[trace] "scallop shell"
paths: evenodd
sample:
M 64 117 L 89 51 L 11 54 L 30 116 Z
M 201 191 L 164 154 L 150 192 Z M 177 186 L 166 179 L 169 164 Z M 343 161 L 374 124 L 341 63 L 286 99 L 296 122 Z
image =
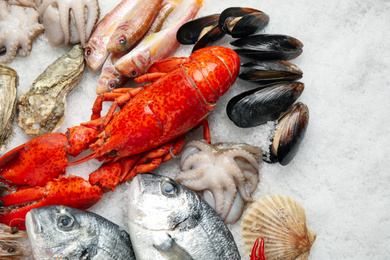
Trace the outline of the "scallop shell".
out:
M 306 226 L 306 218 L 304 209 L 296 200 L 284 195 L 270 195 L 263 197 L 251 204 L 244 213 L 242 223 L 242 235 L 245 249 L 248 254 L 252 251 L 254 243 L 257 238 L 263 237 L 265 241 L 265 254 L 268 260 L 284 259 L 285 260 L 294 259 L 301 260 L 308 259 L 310 253 L 310 249 L 317 235 Z

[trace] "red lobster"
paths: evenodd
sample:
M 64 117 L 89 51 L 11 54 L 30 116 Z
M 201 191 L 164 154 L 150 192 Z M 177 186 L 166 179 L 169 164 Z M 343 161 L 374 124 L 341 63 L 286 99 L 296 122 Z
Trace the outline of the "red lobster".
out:
M 1 198 L 4 207 L 0 215 L 0 222 L 23 229 L 25 216 L 31 208 L 57 204 L 86 209 L 99 201 L 103 193 L 114 189 L 117 185 L 130 179 L 136 174 L 150 171 L 158 167 L 160 163 L 172 159 L 171 151 L 174 155 L 179 152 L 183 144 L 186 132 L 204 123 L 204 133 L 208 132 L 206 118 L 213 109 L 218 98 L 224 94 L 236 80 L 240 67 L 238 55 L 229 48 L 214 46 L 195 51 L 189 58 L 170 58 L 159 62 L 150 70 L 159 72 L 150 73 L 138 78 L 137 82 L 154 81 L 135 89 L 119 89 L 114 93 L 106 93 L 98 97 L 94 105 L 92 120 L 75 127 L 69 128 L 67 134 L 57 133 L 49 134 L 32 140 L 10 151 L 0 159 L 0 171 L 1 181 L 11 186 L 18 186 L 18 191 Z M 94 158 L 105 162 L 94 172 L 89 175 L 89 182 L 78 176 L 63 177 L 66 167 L 84 162 Z M 94 152 L 76 161 L 68 163 L 67 154 L 76 156 L 88 148 Z M 106 116 L 99 118 L 103 101 L 114 101 Z M 119 112 L 115 112 L 117 106 L 121 108 Z M 204 137 L 209 140 L 209 134 Z

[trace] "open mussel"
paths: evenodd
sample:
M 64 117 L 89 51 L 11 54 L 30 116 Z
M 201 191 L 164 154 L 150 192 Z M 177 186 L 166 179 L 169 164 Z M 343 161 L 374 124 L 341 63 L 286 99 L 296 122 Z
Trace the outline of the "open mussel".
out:
M 230 34 L 232 37 L 237 38 L 248 36 L 257 32 L 263 29 L 268 25 L 269 21 L 269 16 L 262 11 L 251 8 L 236 7 L 232 7 L 224 10 L 221 14 L 219 18 L 219 25 L 225 33 Z
M 285 35 L 278 35 L 260 34 L 258 35 L 253 35 L 243 38 L 234 41 L 229 44 L 241 48 L 239 49 L 234 49 L 236 53 L 244 57 L 257 60 L 288 60 L 293 59 L 299 56 L 302 52 L 303 44 L 297 39 L 293 37 Z
M 304 84 L 300 82 L 287 82 L 283 83 L 278 83 L 257 88 L 244 92 L 234 97 L 229 101 L 226 109 L 228 117 L 230 118 L 235 125 L 245 128 L 257 126 L 267 122 L 268 121 L 277 120 L 281 113 L 287 110 L 298 98 L 301 94 L 304 88 Z
M 271 147 L 270 148 L 270 160 L 273 162 L 278 162 L 282 165 L 286 165 L 290 163 L 295 156 L 302 141 L 305 135 L 309 120 L 309 113 L 308 108 L 304 103 L 298 102 L 286 111 L 278 120 L 277 129 L 273 138 Z
M 293 81 L 301 78 L 303 73 L 299 67 L 292 63 L 287 61 L 277 60 L 265 60 L 263 61 L 254 61 L 241 65 L 241 69 L 240 71 L 239 78 L 245 80 L 265 84 L 273 82 L 284 81 Z
M 193 48 L 192 52 L 199 49 L 209 46 L 221 39 L 225 34 L 218 25 L 219 18 L 220 14 L 211 15 L 196 19 L 186 23 L 180 27 L 177 33 L 176 37 L 179 43 L 184 44 L 195 44 L 194 48 Z

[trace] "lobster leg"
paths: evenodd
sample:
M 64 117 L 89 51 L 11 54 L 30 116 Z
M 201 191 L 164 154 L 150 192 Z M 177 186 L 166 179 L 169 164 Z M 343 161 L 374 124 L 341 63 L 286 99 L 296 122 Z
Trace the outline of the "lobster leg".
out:
M 94 103 L 92 110 L 91 120 L 101 118 L 102 105 L 104 101 L 114 101 L 113 107 L 114 105 L 115 107 L 111 113 L 112 115 L 115 110 L 117 106 L 126 102 L 132 98 L 145 88 L 143 87 L 137 87 L 139 88 L 135 88 L 115 89 L 109 93 L 104 93 L 98 96 Z
M 189 61 L 189 59 L 184 57 L 171 57 L 156 62 L 149 68 L 148 73 L 134 79 L 135 83 L 153 82 L 170 72 L 178 68 L 185 63 Z

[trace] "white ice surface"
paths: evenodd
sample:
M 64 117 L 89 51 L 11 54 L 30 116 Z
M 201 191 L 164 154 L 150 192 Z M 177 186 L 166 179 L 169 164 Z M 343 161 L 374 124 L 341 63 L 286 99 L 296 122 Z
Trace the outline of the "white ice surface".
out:
M 310 122 L 305 138 L 295 159 L 287 166 L 261 164 L 261 181 L 254 197 L 279 193 L 289 195 L 299 201 L 306 210 L 307 224 L 318 235 L 311 251 L 311 259 L 390 259 L 390 180 L 388 155 L 390 144 L 388 133 L 390 126 L 390 51 L 390 0 L 365 1 L 351 0 L 338 1 L 282 0 L 265 1 L 259 0 L 238 1 L 228 0 L 221 1 L 206 0 L 197 17 L 220 12 L 230 6 L 242 6 L 260 9 L 270 15 L 270 23 L 263 33 L 292 35 L 304 43 L 303 55 L 292 61 L 305 72 L 301 81 L 305 83 L 305 89 L 299 100 L 308 105 L 310 112 Z M 266 148 L 273 124 L 246 129 L 237 128 L 226 116 L 225 107 L 231 97 L 253 86 L 238 79 L 236 83 L 225 96 L 220 99 L 218 105 L 209 118 L 212 141 L 242 141 Z M 20 74 L 19 96 L 28 90 L 32 82 L 52 62 L 71 47 L 51 47 L 45 36 L 41 35 L 34 43 L 31 54 L 27 57 L 18 57 L 9 65 Z M 93 72 L 87 69 L 83 80 L 68 97 L 67 118 L 59 132 L 65 132 L 67 128 L 89 120 L 92 105 L 96 97 L 95 89 L 100 72 Z M 126 184 L 105 195 L 103 199 L 90 210 L 110 219 L 125 228 L 125 216 L 124 201 Z M 98 167 L 99 163 L 94 161 L 66 169 L 68 173 L 88 178 L 88 174 Z M 164 164 L 155 172 L 173 177 L 179 170 L 177 159 Z M 29 140 L 15 122 L 15 133 L 7 151 Z M 101 18 L 120 1 L 100 0 Z M 230 227 L 240 248 L 241 246 L 240 221 L 235 225 Z M 192 46 L 180 48 L 175 56 L 189 56 Z M 201 128 L 189 133 L 187 140 L 202 137 Z M 229 46 L 230 37 L 225 37 L 221 44 Z M 245 252 L 241 251 L 243 259 L 250 259 Z

